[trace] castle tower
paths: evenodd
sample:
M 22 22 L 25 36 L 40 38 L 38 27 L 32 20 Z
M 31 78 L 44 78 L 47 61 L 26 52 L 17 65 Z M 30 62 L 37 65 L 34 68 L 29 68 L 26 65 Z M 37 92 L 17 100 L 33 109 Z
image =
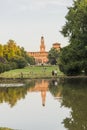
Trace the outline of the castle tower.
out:
M 45 46 L 44 41 L 44 37 L 42 35 L 41 39 L 40 52 L 45 52 Z
M 60 51 L 61 48 L 60 43 L 55 43 L 53 44 L 53 48 L 54 48 Z

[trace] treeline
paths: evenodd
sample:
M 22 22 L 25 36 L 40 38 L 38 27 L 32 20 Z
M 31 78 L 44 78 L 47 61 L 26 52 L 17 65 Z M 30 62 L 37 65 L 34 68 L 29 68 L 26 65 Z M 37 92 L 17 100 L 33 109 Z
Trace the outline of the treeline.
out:
M 0 44 L 0 73 L 2 73 L 2 72 L 14 69 L 23 68 L 29 64 L 35 64 L 35 59 L 32 57 L 28 56 L 28 55 L 24 48 L 19 46 L 14 42 L 16 41 L 10 40 L 5 44 L 4 45 Z

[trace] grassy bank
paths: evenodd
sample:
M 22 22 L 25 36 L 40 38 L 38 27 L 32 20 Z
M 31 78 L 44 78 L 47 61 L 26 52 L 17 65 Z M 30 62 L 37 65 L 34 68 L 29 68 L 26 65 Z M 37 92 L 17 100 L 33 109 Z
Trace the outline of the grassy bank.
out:
M 59 70 L 58 66 L 29 66 L 22 69 L 19 69 L 11 70 L 7 72 L 5 72 L 1 74 L 0 73 L 0 78 L 23 78 L 21 77 L 26 78 L 48 78 L 52 77 L 52 70 L 53 70 L 57 69 L 58 75 L 63 75 Z

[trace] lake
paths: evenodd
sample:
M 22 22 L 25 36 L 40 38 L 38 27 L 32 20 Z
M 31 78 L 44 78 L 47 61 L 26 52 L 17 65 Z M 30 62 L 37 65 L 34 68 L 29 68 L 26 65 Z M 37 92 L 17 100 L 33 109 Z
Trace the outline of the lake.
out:
M 4 127 L 13 129 L 14 130 L 87 130 L 87 79 L 82 78 L 80 79 L 47 79 L 49 80 L 44 79 L 30 80 L 26 80 L 24 84 L 18 84 L 17 86 L 13 84 L 12 85 L 2 83 L 0 86 L 0 127 Z

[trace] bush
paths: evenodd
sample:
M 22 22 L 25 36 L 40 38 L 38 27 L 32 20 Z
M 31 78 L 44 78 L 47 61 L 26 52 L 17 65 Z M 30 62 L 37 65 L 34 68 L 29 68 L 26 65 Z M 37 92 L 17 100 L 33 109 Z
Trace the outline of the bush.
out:
M 27 56 L 25 57 L 28 63 L 28 64 L 33 65 L 35 65 L 35 58 L 31 56 Z
M 18 67 L 16 62 L 10 62 L 9 65 L 10 63 L 10 68 L 13 69 L 17 69 Z
M 0 73 L 4 72 L 4 70 L 3 63 L 0 63 Z
M 7 62 L 5 58 L 4 57 L 0 57 L 0 63 L 6 63 Z
M 3 64 L 3 67 L 4 71 L 8 71 L 11 70 L 10 64 L 6 63 L 8 64 Z
M 18 68 L 23 68 L 27 66 L 27 60 L 26 62 L 25 58 L 21 57 L 14 57 L 14 58 L 10 60 L 13 62 L 15 62 Z

